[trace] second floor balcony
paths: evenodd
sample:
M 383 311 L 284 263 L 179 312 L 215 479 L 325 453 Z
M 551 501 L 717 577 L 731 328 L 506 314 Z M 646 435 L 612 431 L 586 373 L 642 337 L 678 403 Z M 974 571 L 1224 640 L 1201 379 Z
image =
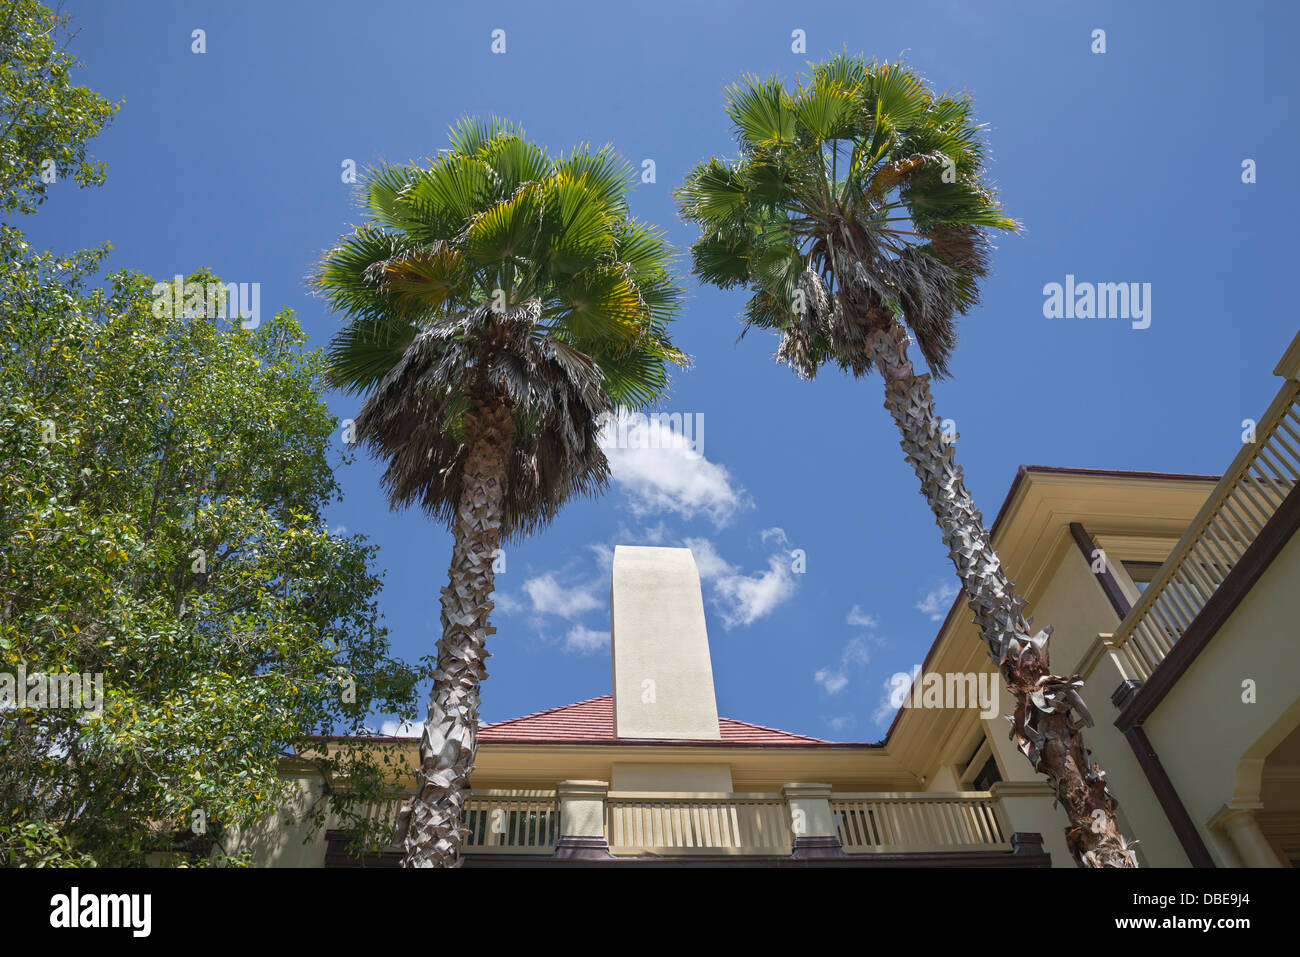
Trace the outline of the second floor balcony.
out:
M 472 792 L 466 807 L 464 854 L 467 866 L 500 866 L 506 864 L 728 864 L 789 862 L 816 865 L 963 863 L 990 866 L 1047 866 L 1039 836 L 1014 833 L 1000 791 L 937 793 L 834 792 L 823 784 L 790 784 L 777 793 L 620 792 L 608 790 L 604 782 L 560 782 L 554 790 L 497 790 Z M 328 863 L 337 866 L 397 866 L 401 850 L 393 845 L 383 854 L 359 858 L 348 853 L 345 834 L 331 831 Z M 385 812 L 395 815 L 400 805 L 394 802 Z

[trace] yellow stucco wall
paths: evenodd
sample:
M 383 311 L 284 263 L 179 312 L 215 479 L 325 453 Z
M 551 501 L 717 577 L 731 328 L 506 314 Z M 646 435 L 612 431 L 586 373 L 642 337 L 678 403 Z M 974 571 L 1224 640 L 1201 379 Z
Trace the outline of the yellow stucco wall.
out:
M 725 764 L 613 763 L 612 768 L 612 791 L 708 792 L 732 792 L 731 767 Z
M 1188 861 L 1128 742 L 1113 723 L 1118 713 L 1110 698 L 1122 681 L 1119 674 L 1107 656 L 1086 680 L 1082 693 L 1096 724 L 1084 734 L 1096 762 L 1105 770 L 1109 786 L 1118 803 L 1121 830 L 1129 840 L 1138 840 L 1140 862 L 1147 866 L 1188 866 Z M 1071 542 L 1048 586 L 1032 609 L 1037 625 L 1049 623 L 1055 625 L 1050 647 L 1053 670 L 1059 674 L 1072 674 L 1080 670 L 1081 663 L 1100 633 L 1114 632 L 1120 621 L 1081 551 Z M 1136 594 L 1116 555 L 1108 555 L 1108 566 L 1133 598 Z
M 1220 837 L 1205 826 L 1224 804 L 1233 799 L 1239 762 L 1264 736 L 1295 720 L 1295 705 L 1300 689 L 1300 536 L 1294 536 L 1265 571 L 1222 628 L 1143 725 L 1192 820 L 1196 823 L 1216 863 L 1228 867 L 1235 863 Z M 1256 702 L 1243 703 L 1243 682 L 1248 679 L 1256 683 Z
M 234 854 L 250 851 L 256 865 L 262 867 L 321 867 L 324 863 L 326 846 L 324 826 L 312 834 L 310 826 L 304 820 L 307 812 L 322 793 L 322 783 L 317 776 L 293 777 L 294 796 L 286 804 L 282 812 L 265 818 L 256 825 L 227 833 L 224 841 L 227 851 Z M 295 823 L 285 824 L 285 819 L 292 819 Z

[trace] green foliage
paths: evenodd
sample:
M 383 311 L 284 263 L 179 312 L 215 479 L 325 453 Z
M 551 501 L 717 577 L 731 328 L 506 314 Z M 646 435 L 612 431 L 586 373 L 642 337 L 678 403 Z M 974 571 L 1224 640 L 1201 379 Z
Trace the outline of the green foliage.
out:
M 878 304 L 910 326 L 934 372 L 942 374 L 956 338 L 952 321 L 978 303 L 977 280 L 987 272 L 987 231 L 1019 228 L 1002 210 L 986 177 L 982 126 L 973 120 L 971 100 L 964 94 L 936 94 L 906 66 L 841 55 L 818 64 L 790 90 L 776 78 L 747 77 L 728 89 L 727 109 L 740 151 L 735 159 L 711 158 L 691 171 L 677 193 L 683 217 L 700 225 L 701 235 L 691 249 L 696 275 L 722 288 L 746 287 L 752 296 L 744 311 L 746 324 L 775 329 L 807 340 L 798 369 L 810 375 L 827 359 L 859 372 L 865 367 L 851 348 L 861 337 L 834 335 L 827 315 L 808 318 L 800 293 L 821 284 L 833 301 L 850 280 L 858 289 L 849 305 L 860 313 Z
M 688 361 L 669 339 L 668 324 L 680 307 L 683 293 L 671 269 L 672 254 L 660 231 L 630 218 L 626 196 L 631 181 L 628 166 L 608 147 L 552 157 L 507 122 L 470 118 L 451 128 L 452 147 L 427 166 L 383 166 L 369 171 L 363 190 L 364 207 L 374 216 L 325 255 L 314 278 L 315 288 L 351 322 L 331 347 L 332 378 L 341 388 L 368 393 L 398 361 L 419 330 L 488 303 L 504 314 L 531 300 L 541 303 L 534 334 L 556 340 L 593 358 L 604 372 L 606 389 L 616 404 L 646 406 L 667 393 L 668 366 Z
M 0 207 L 6 215 L 17 211 L 29 213 L 45 200 L 49 183 L 42 178 L 52 172 L 59 181 L 71 178 L 82 187 L 102 184 L 105 164 L 87 157 L 86 141 L 99 133 L 119 107 L 87 88 L 74 85 L 69 78 L 78 61 L 66 51 L 70 18 L 33 0 L 10 0 L 0 17 Z
M 59 828 L 47 822 L 23 822 L 15 824 L 0 823 L 0 867 L 94 867 L 98 864 L 90 855 L 77 852 Z
M 316 735 L 360 733 L 366 715 L 378 711 L 413 717 L 417 675 L 391 655 L 375 602 L 381 582 L 370 566 L 376 550 L 359 536 L 332 535 L 321 511 L 338 493 L 328 456 L 338 425 L 321 400 L 326 362 L 320 351 L 303 353 L 304 334 L 287 308 L 250 331 L 211 318 L 154 316 L 151 280 L 126 271 L 111 275 L 105 288 L 88 288 L 104 249 L 65 259 L 30 252 L 16 229 L 0 234 L 0 659 L 0 673 L 102 675 L 102 710 L 0 709 L 0 853 L 24 861 L 92 859 L 102 865 L 136 865 L 159 853 L 174 863 L 201 863 L 222 852 L 222 836 L 265 815 L 282 814 L 294 785 L 277 775 L 277 765 L 292 751 L 325 776 L 334 810 L 353 823 L 362 802 L 386 790 L 386 753 L 371 746 L 324 751 Z M 325 808 L 308 809 L 318 823 Z M 216 281 L 201 271 L 192 281 Z

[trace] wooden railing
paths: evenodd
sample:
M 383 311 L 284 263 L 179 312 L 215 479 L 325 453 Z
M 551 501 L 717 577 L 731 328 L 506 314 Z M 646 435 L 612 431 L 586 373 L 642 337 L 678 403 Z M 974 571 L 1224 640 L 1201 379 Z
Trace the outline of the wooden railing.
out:
M 608 792 L 604 801 L 605 833 L 610 853 L 617 856 L 789 856 L 794 849 L 790 806 L 782 793 L 729 793 Z M 849 854 L 908 854 L 1012 851 L 1010 826 L 989 792 L 923 793 L 833 793 L 828 803 L 843 850 Z M 560 810 L 554 790 L 470 791 L 464 822 L 469 831 L 463 850 L 467 854 L 554 854 L 560 833 Z M 403 801 L 375 806 L 373 813 L 395 823 Z
M 792 850 L 790 815 L 785 798 L 778 794 L 709 793 L 609 792 L 605 802 L 606 840 L 613 855 L 789 855 Z
M 846 854 L 993 852 L 1011 850 L 1010 832 L 990 794 L 986 792 L 969 792 L 958 794 L 919 793 L 862 794 L 834 794 L 830 801 L 840 841 Z
M 554 790 L 513 790 L 478 790 L 469 792 L 462 823 L 469 831 L 464 844 L 464 853 L 552 854 L 559 836 L 560 822 L 559 804 Z M 378 821 L 395 833 L 402 807 L 412 799 L 408 796 L 384 803 L 373 805 L 365 813 L 371 821 Z M 401 849 L 394 843 L 389 849 Z
M 466 853 L 550 854 L 554 852 L 559 835 L 560 817 L 559 805 L 554 791 L 489 790 L 471 792 L 465 808 L 464 825 L 470 830 L 464 845 Z
M 1300 479 L 1300 382 L 1280 365 L 1277 372 L 1290 376 L 1256 427 L 1255 442 L 1245 444 L 1152 582 L 1107 643 L 1122 678 L 1145 681 L 1174 646 Z

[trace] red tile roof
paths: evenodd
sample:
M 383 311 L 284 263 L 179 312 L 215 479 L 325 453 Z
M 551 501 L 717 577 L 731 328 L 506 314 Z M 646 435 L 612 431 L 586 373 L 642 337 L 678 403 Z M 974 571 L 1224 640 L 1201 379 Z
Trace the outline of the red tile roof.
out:
M 482 726 L 477 734 L 479 742 L 546 743 L 615 743 L 619 740 L 614 735 L 613 696 L 610 694 L 520 717 Z M 787 746 L 832 744 L 824 740 L 769 728 L 733 719 L 719 717 L 719 725 L 722 745 L 772 745 Z

